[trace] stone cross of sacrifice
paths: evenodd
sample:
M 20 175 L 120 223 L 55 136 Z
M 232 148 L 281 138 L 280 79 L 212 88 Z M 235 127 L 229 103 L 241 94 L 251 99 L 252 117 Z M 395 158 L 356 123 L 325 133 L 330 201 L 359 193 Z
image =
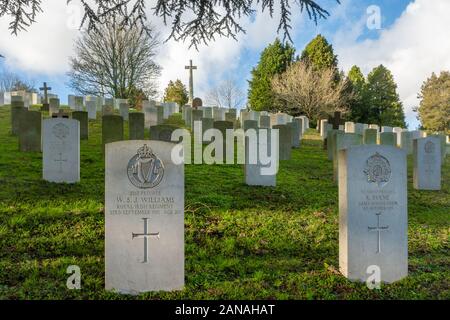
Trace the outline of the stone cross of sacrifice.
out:
M 41 91 L 44 91 L 44 103 L 47 104 L 49 103 L 48 98 L 48 91 L 52 90 L 52 88 L 47 86 L 47 84 L 45 81 L 43 84 L 43 87 L 39 88 Z
M 329 124 L 330 122 L 333 126 L 333 129 L 338 130 L 340 125 L 344 125 L 345 123 L 345 122 L 341 117 L 341 112 L 335 112 L 333 117 L 330 116 L 329 119 Z
M 192 104 L 192 103 L 194 99 L 194 94 L 193 75 L 193 70 L 197 70 L 197 66 L 193 66 L 192 60 L 190 60 L 190 65 L 185 67 L 186 70 L 189 70 L 189 104 L 193 105 Z

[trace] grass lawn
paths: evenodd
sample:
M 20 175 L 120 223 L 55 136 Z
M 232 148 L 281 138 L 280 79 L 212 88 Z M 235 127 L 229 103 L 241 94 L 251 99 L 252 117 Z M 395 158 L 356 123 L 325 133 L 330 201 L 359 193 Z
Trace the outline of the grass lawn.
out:
M 332 162 L 328 160 L 316 133 L 311 129 L 299 150 L 294 150 L 291 161 L 282 161 L 276 188 L 250 187 L 245 185 L 242 165 L 228 166 L 187 165 L 185 172 L 185 189 L 186 285 L 184 291 L 168 293 L 149 293 L 134 297 L 115 294 L 104 291 L 104 168 L 101 144 L 101 121 L 89 121 L 90 139 L 81 143 L 81 183 L 74 185 L 53 184 L 42 181 L 42 155 L 38 153 L 18 153 L 18 139 L 10 135 L 10 107 L 1 107 L 0 115 L 0 299 L 450 299 L 450 156 L 446 160 L 443 169 L 443 189 L 439 192 L 415 191 L 412 187 L 412 162 L 409 158 L 408 196 L 409 220 L 409 277 L 394 284 L 382 286 L 382 290 L 370 290 L 363 284 L 350 282 L 338 273 L 338 188 L 333 182 Z M 68 290 L 66 286 L 68 265 L 79 265 L 82 275 L 82 290 Z

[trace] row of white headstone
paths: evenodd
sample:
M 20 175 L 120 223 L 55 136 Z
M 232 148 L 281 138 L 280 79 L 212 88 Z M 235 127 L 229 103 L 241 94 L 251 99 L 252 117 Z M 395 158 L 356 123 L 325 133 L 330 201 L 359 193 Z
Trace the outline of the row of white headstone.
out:
M 32 105 L 38 104 L 38 102 L 39 98 L 37 93 L 31 92 L 21 91 L 18 91 L 14 92 L 0 92 L 0 107 L 2 106 L 9 105 L 14 101 L 23 101 L 24 103 L 25 108 L 30 109 L 28 108 Z
M 68 102 L 70 109 L 78 111 L 87 110 L 89 119 L 96 119 L 97 115 L 97 112 L 102 112 L 104 106 L 112 106 L 114 110 L 118 110 L 124 119 L 124 120 L 128 120 L 128 116 L 130 107 L 128 99 L 106 98 L 101 97 L 85 96 L 87 97 L 79 96 L 69 95 Z M 178 104 L 174 102 L 159 102 L 151 100 L 143 100 L 143 110 L 145 117 L 146 127 L 159 124 L 161 121 L 157 119 L 157 107 L 162 107 L 162 119 L 168 119 L 172 114 L 180 112 Z
M 169 291 L 183 289 L 184 282 L 184 165 L 172 163 L 171 152 L 173 144 L 157 141 L 123 141 L 107 144 L 106 149 L 105 206 L 105 233 L 106 289 L 129 294 L 153 291 Z M 349 280 L 380 283 L 384 282 L 391 283 L 406 277 L 408 273 L 407 200 L 406 152 L 391 146 L 363 145 L 350 147 L 339 152 L 340 161 L 339 198 L 340 225 L 339 244 L 339 263 L 341 271 Z
M 413 142 L 415 139 L 427 137 L 427 132 L 422 130 L 416 130 L 410 131 L 406 129 L 399 127 L 393 127 L 385 126 L 379 127 L 378 125 L 349 122 L 346 122 L 345 125 L 340 126 L 339 130 L 348 133 L 353 133 L 363 135 L 366 129 L 374 129 L 378 130 L 378 141 L 381 133 L 388 132 L 394 133 L 396 136 L 396 146 L 405 150 L 407 153 L 409 155 L 413 153 Z M 327 132 L 333 128 L 332 124 L 329 124 L 327 120 L 324 119 L 320 121 L 320 126 L 317 127 L 320 128 L 320 135 L 323 139 L 327 139 Z M 450 136 L 445 136 L 446 142 L 447 143 L 443 143 L 443 147 L 442 151 L 446 154 L 448 153 L 447 150 L 450 149 Z

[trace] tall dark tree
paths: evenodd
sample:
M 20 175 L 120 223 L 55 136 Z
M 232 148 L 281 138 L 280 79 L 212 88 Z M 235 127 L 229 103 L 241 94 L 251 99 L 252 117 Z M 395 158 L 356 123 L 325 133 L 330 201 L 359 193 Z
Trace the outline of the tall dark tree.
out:
M 189 99 L 188 92 L 185 85 L 181 82 L 182 81 L 178 79 L 175 81 L 169 81 L 169 83 L 166 89 L 165 90 L 164 98 L 164 102 L 175 102 L 181 107 L 183 107 L 187 103 Z
M 417 110 L 419 114 L 419 118 L 424 128 L 429 131 L 450 133 L 450 72 L 446 71 L 442 71 L 438 77 L 434 72 L 423 84 L 421 88 L 421 91 L 418 97 L 421 99 L 420 105 Z
M 234 37 L 235 39 L 237 34 L 245 31 L 238 21 L 244 16 L 252 16 L 256 10 L 268 10 L 272 16 L 276 6 L 280 8 L 280 17 L 278 31 L 282 30 L 285 38 L 290 39 L 289 31 L 291 27 L 291 12 L 299 9 L 301 12 L 306 11 L 309 17 L 316 23 L 319 19 L 329 17 L 329 12 L 318 4 L 316 0 L 247 0 L 243 1 L 215 0 L 157 0 L 155 5 L 151 9 L 152 14 L 163 18 L 164 23 L 172 27 L 170 38 L 177 40 L 183 40 L 190 39 L 192 45 L 196 46 L 201 43 L 207 43 L 213 40 L 217 36 Z M 147 17 L 146 0 L 67 0 L 68 3 L 80 3 L 85 11 L 82 24 L 87 26 L 88 30 L 100 30 L 99 26 L 108 21 L 111 17 L 115 17 L 123 26 L 132 26 L 139 25 L 143 28 L 147 27 Z M 37 20 L 37 16 L 42 12 L 41 4 L 42 0 L 0 0 L 0 17 L 7 16 L 11 18 L 9 29 L 15 34 L 27 28 Z M 340 4 L 340 0 L 335 1 Z
M 352 96 L 349 102 L 349 111 L 348 119 L 355 122 L 366 123 L 370 122 L 369 119 L 370 106 L 367 91 L 367 87 L 365 78 L 361 71 L 359 67 L 355 65 L 352 67 L 347 76 L 347 81 L 349 85 L 349 89 L 352 91 Z
M 404 111 L 403 110 L 403 106 L 399 98 L 397 91 L 397 87 L 392 74 L 387 68 L 381 65 L 372 70 L 367 77 L 367 93 L 369 97 L 370 110 L 369 113 L 369 122 L 382 126 L 393 126 L 406 127 Z
M 264 49 L 257 66 L 251 71 L 252 78 L 249 82 L 248 103 L 253 110 L 262 111 L 271 111 L 278 110 L 282 103 L 276 99 L 276 96 L 272 90 L 272 86 L 271 83 L 274 76 L 285 71 L 290 64 L 294 61 L 295 48 L 288 43 L 283 43 L 277 38 L 274 42 Z
M 77 92 L 84 95 L 96 95 L 100 96 L 109 95 L 116 98 L 129 98 L 136 92 L 142 90 L 149 99 L 157 94 L 157 87 L 156 80 L 160 73 L 161 68 L 154 60 L 159 43 L 154 33 L 144 32 L 139 26 L 123 27 L 112 20 L 107 23 L 99 26 L 102 32 L 84 32 L 75 44 L 75 56 L 70 59 L 69 86 Z
M 310 65 L 317 70 L 324 69 L 332 68 L 337 70 L 338 62 L 337 57 L 334 53 L 332 45 L 328 43 L 325 37 L 319 34 L 306 46 L 301 55 L 300 59 Z

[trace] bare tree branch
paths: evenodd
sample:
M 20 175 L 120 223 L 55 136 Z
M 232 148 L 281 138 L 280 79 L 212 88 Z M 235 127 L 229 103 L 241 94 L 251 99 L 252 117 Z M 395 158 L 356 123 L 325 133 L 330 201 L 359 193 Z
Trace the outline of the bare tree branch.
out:
M 161 69 L 154 61 L 156 50 L 159 44 L 157 35 L 153 30 L 149 33 L 145 32 L 138 25 L 128 27 L 120 26 L 113 20 L 102 25 L 94 32 L 84 32 L 75 44 L 75 57 L 70 58 L 71 71 L 67 74 L 70 78 L 69 86 L 78 93 L 85 95 L 94 95 L 101 96 L 108 95 L 118 98 L 127 98 L 137 90 L 141 90 L 149 97 L 154 97 L 157 93 L 157 85 L 155 80 L 159 77 Z M 147 30 L 152 30 L 151 26 L 147 26 Z
M 246 99 L 246 95 L 240 89 L 235 82 L 230 79 L 227 79 L 217 86 L 209 91 L 206 98 L 208 104 L 213 105 L 220 107 L 237 108 L 242 107 Z
M 257 10 L 268 11 L 273 18 L 275 5 L 280 7 L 280 17 L 278 32 L 282 31 L 285 39 L 291 40 L 290 33 L 291 27 L 292 4 L 302 12 L 306 11 L 308 17 L 316 23 L 320 19 L 329 17 L 329 12 L 320 6 L 316 0 L 157 0 L 155 6 L 151 8 L 153 15 L 161 17 L 166 25 L 171 25 L 171 32 L 169 39 L 190 41 L 190 46 L 198 47 L 198 45 L 203 43 L 207 44 L 217 36 L 231 37 L 236 39 L 237 34 L 246 32 L 238 22 L 243 17 L 253 15 Z M 67 3 L 78 2 L 83 6 L 84 14 L 81 25 L 87 27 L 88 31 L 97 30 L 114 16 L 122 26 L 134 26 L 139 25 L 147 31 L 147 20 L 145 0 L 67 0 Z M 36 15 L 41 12 L 41 0 L 0 0 L 0 17 L 7 15 L 12 18 L 9 28 L 14 35 L 28 28 L 35 20 Z M 334 0 L 339 4 L 341 0 Z
M 285 72 L 274 77 L 272 81 L 272 87 L 278 98 L 286 102 L 288 111 L 294 115 L 304 114 L 311 119 L 317 119 L 322 115 L 336 111 L 347 111 L 348 102 L 351 97 L 351 93 L 347 89 L 347 82 L 342 80 L 336 84 L 335 70 L 332 68 L 321 70 L 315 70 L 305 62 L 299 61 L 290 66 Z

